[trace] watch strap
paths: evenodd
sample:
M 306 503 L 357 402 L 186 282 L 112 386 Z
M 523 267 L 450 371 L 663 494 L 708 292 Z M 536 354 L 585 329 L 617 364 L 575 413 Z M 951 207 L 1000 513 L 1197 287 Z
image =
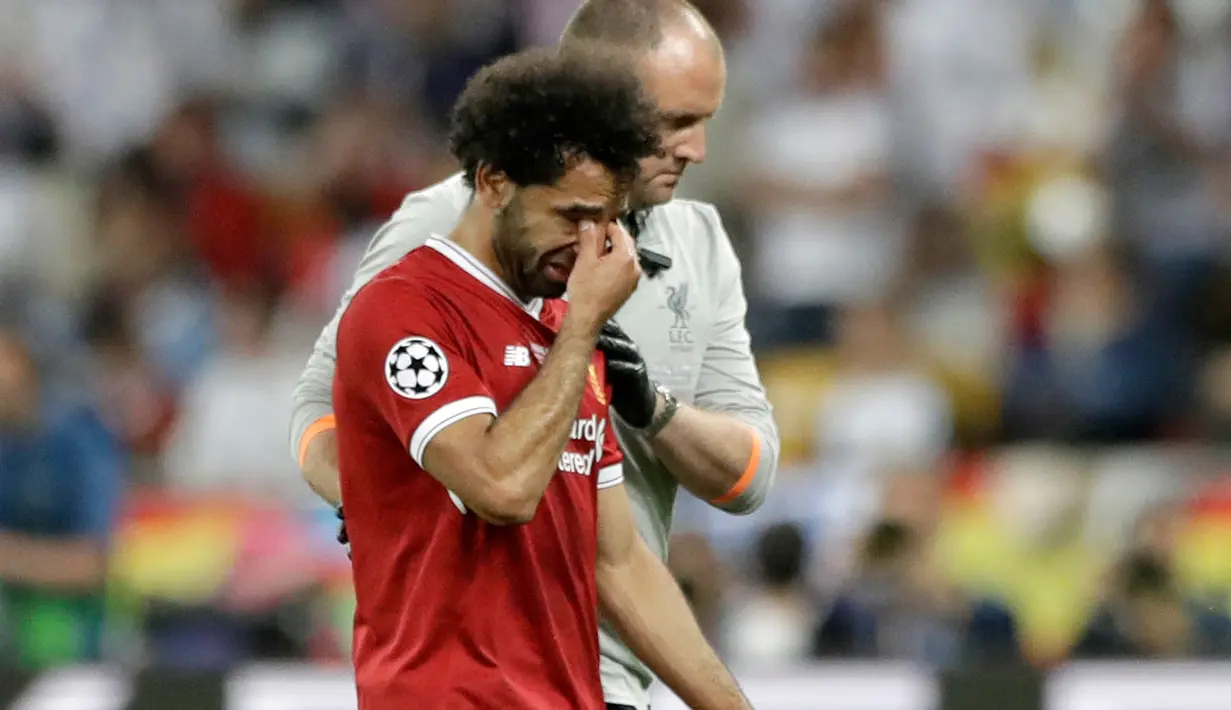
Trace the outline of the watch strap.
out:
M 654 438 L 674 418 L 679 406 L 679 402 L 671 392 L 665 387 L 660 385 L 655 388 L 657 393 L 662 395 L 664 399 L 664 407 L 641 432 L 647 438 Z

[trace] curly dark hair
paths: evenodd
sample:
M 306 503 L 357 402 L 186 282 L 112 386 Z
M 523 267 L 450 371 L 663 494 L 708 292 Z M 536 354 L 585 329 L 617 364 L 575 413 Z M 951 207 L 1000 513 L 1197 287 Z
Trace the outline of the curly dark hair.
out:
M 656 108 L 645 96 L 627 56 L 592 46 L 567 50 L 533 49 L 504 57 L 480 70 L 469 82 L 453 108 L 450 148 L 462 165 L 467 183 L 473 187 L 479 165 L 488 165 L 522 186 L 555 184 L 570 166 L 583 157 L 594 160 L 611 170 L 622 183 L 636 177 L 640 160 L 659 151 Z

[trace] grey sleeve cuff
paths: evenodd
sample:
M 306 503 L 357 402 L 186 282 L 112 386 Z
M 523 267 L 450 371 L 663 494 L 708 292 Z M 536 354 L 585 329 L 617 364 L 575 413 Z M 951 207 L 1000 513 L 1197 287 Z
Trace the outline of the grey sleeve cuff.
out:
M 749 461 L 750 470 L 745 472 L 745 476 L 751 476 L 746 480 L 742 477 L 736 488 L 743 488 L 735 496 L 711 501 L 711 505 L 726 512 L 738 515 L 746 515 L 754 512 L 764 504 L 773 485 L 777 470 L 779 445 L 776 427 L 771 426 L 769 431 L 765 431 L 763 427 L 752 425 L 751 427 L 756 438 L 756 462 Z
M 291 456 L 302 466 L 303 456 L 307 443 L 305 436 L 316 422 L 333 413 L 332 398 L 332 382 L 333 368 L 331 358 L 318 350 L 313 353 L 293 393 L 289 443 Z

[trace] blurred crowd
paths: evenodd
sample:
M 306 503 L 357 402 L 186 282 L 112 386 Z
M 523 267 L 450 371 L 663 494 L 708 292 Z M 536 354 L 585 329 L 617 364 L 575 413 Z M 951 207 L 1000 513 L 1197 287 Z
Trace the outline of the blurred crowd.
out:
M 969 663 L 1051 663 L 1067 657 L 1231 656 L 1231 459 L 1219 448 L 1231 443 L 1231 13 L 1221 0 L 694 0 L 725 40 L 731 77 L 723 110 L 710 124 L 707 162 L 689 170 L 682 193 L 717 204 L 743 260 L 755 348 L 783 436 L 783 473 L 765 510 L 735 519 L 682 499 L 672 565 L 714 641 L 742 668 L 830 657 L 897 658 L 943 667 Z M 334 309 L 369 238 L 405 195 L 454 171 L 444 135 L 449 105 L 471 73 L 490 59 L 524 46 L 554 43 L 576 0 L 0 0 L 0 407 L 0 658 L 37 666 L 96 658 L 206 668 L 254 658 L 346 658 L 351 604 L 345 555 L 332 539 L 333 517 L 303 485 L 287 442 L 290 393 L 316 334 Z

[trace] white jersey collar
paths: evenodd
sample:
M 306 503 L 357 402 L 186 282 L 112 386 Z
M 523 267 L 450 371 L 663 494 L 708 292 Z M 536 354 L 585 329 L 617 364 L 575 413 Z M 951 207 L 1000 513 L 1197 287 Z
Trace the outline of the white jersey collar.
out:
M 541 298 L 535 298 L 528 302 L 521 301 L 507 284 L 500 279 L 494 272 L 459 245 L 437 235 L 431 235 L 424 245 L 435 250 L 482 284 L 516 304 L 528 314 L 536 319 L 540 318 L 543 302 Z

